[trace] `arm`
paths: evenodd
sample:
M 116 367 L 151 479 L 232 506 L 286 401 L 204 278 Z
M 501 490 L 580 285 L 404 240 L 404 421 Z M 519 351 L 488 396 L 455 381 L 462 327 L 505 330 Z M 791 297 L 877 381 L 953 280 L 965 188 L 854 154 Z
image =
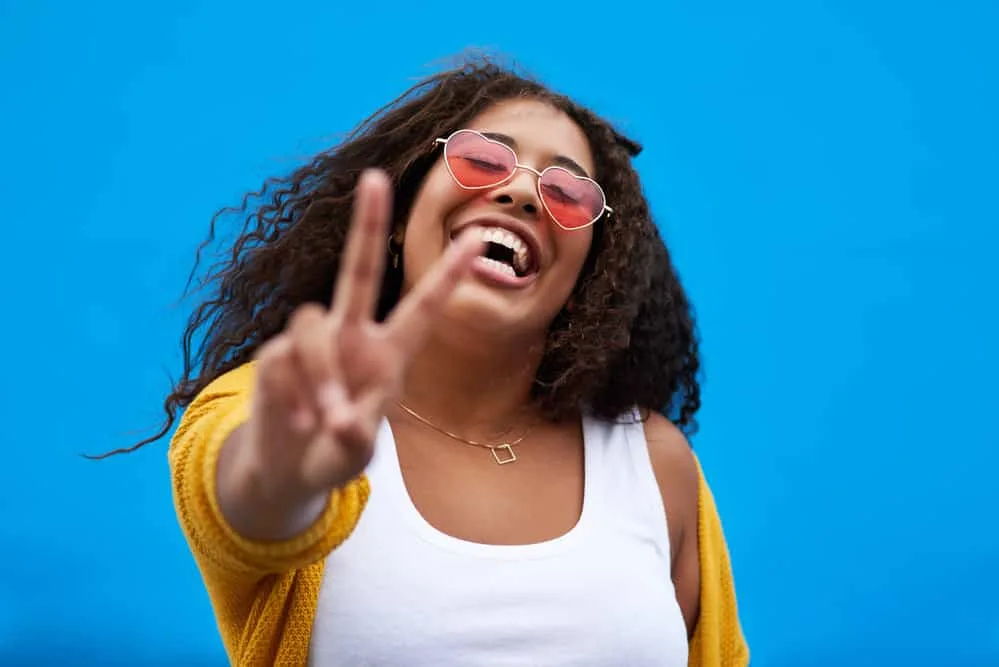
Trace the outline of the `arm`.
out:
M 269 490 L 266 478 L 266 470 L 248 455 L 248 425 L 244 422 L 229 434 L 224 440 L 218 457 L 216 478 L 218 502 L 222 515 L 236 532 L 252 540 L 273 542 L 290 539 L 304 532 L 316 522 L 330 502 L 329 494 L 324 492 L 310 497 L 294 497 Z
M 235 514 L 221 510 L 217 481 L 220 455 L 226 442 L 249 417 L 249 398 L 254 376 L 254 364 L 247 364 L 222 376 L 203 390 L 187 409 L 171 442 L 169 454 L 174 500 L 179 522 L 202 575 L 228 650 L 233 656 L 234 644 L 253 622 L 254 601 L 267 594 L 275 579 L 267 576 L 297 569 L 319 560 L 346 539 L 356 524 L 368 496 L 368 484 L 363 476 L 332 492 L 313 522 L 286 540 L 251 539 L 235 529 L 227 517 Z
M 691 638 L 688 664 L 692 667 L 744 667 L 749 664 L 749 650 L 740 626 L 731 564 L 718 512 L 698 461 L 683 434 L 669 421 L 657 413 L 651 413 L 645 427 L 650 456 L 668 517 L 672 558 L 672 575 L 677 597 Z
M 302 626 L 303 612 L 318 596 L 324 556 L 350 536 L 369 495 L 369 486 L 363 472 L 370 460 L 386 403 L 397 393 L 410 360 L 430 334 L 448 298 L 479 254 L 483 243 L 477 234 L 463 234 L 382 323 L 374 320 L 384 263 L 392 197 L 389 176 L 376 170 L 366 171 L 358 181 L 352 220 L 329 308 L 311 301 L 295 309 L 282 332 L 263 343 L 255 353 L 255 360 L 218 378 L 189 404 L 171 444 L 170 460 L 177 513 L 208 590 L 230 660 L 236 664 L 297 664 L 308 629 Z M 285 633 L 284 622 L 297 613 L 298 624 Z
M 683 433 L 659 413 L 651 413 L 645 424 L 646 439 L 653 468 L 667 515 L 671 553 L 671 574 L 678 602 L 686 624 L 689 637 L 693 636 L 699 614 L 699 603 L 700 575 L 697 531 L 698 511 L 698 470 L 690 447 Z

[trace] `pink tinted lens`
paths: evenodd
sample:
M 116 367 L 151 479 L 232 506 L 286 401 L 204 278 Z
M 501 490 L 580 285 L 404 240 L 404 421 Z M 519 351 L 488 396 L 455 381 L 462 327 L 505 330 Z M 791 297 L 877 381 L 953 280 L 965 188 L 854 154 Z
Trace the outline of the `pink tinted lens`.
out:
M 482 188 L 496 185 L 508 178 L 516 168 L 516 156 L 509 147 L 489 140 L 475 132 L 467 131 L 460 131 L 449 138 L 445 147 L 445 158 L 453 176 L 460 185 L 467 188 Z
M 542 198 L 554 220 L 564 228 L 573 229 L 584 227 L 598 219 L 604 210 L 605 200 L 602 192 L 597 184 L 590 180 L 581 178 L 560 167 L 552 167 L 543 172 L 539 185 Z

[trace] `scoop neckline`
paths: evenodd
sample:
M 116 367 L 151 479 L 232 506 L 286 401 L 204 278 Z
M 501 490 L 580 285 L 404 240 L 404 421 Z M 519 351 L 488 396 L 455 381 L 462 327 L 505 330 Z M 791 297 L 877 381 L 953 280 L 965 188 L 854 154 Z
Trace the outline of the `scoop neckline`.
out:
M 382 421 L 381 430 L 382 451 L 386 454 L 385 461 L 394 502 L 406 523 L 420 538 L 434 546 L 451 552 L 475 557 L 504 560 L 546 558 L 573 548 L 585 537 L 593 522 L 595 489 L 598 483 L 599 466 L 596 461 L 596 445 L 590 421 L 585 415 L 581 417 L 584 454 L 584 476 L 582 509 L 575 524 L 566 533 L 540 542 L 512 545 L 480 543 L 456 537 L 437 529 L 426 519 L 415 505 L 406 486 L 399 461 L 396 439 L 388 418 Z

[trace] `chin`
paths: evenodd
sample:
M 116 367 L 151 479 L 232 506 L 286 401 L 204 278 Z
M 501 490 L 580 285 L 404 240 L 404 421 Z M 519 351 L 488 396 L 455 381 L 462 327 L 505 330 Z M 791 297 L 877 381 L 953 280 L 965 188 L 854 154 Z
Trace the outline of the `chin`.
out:
M 476 330 L 488 335 L 494 335 L 508 330 L 511 335 L 521 335 L 529 333 L 529 329 L 545 330 L 543 326 L 532 326 L 532 321 L 537 319 L 537 315 L 523 297 L 528 295 L 513 294 L 489 288 L 475 282 L 467 280 L 452 293 L 442 317 L 454 322 L 464 328 Z

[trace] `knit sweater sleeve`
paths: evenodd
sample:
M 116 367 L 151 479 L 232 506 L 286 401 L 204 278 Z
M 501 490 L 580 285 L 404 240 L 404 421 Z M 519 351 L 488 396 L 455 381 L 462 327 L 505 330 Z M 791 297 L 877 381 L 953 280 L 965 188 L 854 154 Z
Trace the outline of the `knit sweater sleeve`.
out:
M 306 566 L 320 560 L 347 538 L 357 523 L 369 493 L 368 481 L 363 476 L 332 492 L 326 508 L 308 529 L 290 540 L 269 542 L 246 539 L 231 527 L 220 510 L 216 489 L 216 469 L 222 444 L 235 428 L 248 419 L 255 366 L 249 363 L 222 375 L 204 389 L 187 408 L 171 441 L 169 455 L 174 501 L 179 522 L 203 578 L 223 636 L 237 636 L 247 628 L 256 598 L 267 593 L 262 581 Z
M 696 629 L 690 645 L 688 667 L 746 667 L 749 663 L 749 649 L 740 625 L 731 563 L 719 515 L 710 489 L 698 462 L 699 485 L 698 502 L 698 533 L 700 576 L 700 611 Z

